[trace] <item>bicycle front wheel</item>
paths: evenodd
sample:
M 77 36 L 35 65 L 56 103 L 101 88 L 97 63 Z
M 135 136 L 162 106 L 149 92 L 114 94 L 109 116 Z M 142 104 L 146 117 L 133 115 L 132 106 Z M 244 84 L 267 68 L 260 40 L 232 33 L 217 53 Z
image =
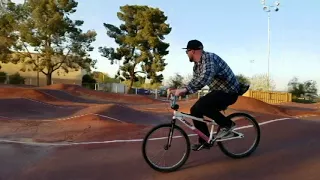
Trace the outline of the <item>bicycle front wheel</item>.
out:
M 162 124 L 155 127 L 150 130 L 145 137 L 143 141 L 142 148 L 142 153 L 145 160 L 150 167 L 155 170 L 162 172 L 171 172 L 176 170 L 180 168 L 187 160 L 189 156 L 190 152 L 190 141 L 187 135 L 183 129 L 176 125 L 173 125 L 170 123 L 166 124 Z M 158 164 L 152 160 L 155 155 L 162 155 L 162 157 L 158 160 L 159 164 Z M 152 156 L 151 153 L 156 153 Z M 183 150 L 181 153 L 181 149 Z M 163 164 L 165 165 L 158 165 Z

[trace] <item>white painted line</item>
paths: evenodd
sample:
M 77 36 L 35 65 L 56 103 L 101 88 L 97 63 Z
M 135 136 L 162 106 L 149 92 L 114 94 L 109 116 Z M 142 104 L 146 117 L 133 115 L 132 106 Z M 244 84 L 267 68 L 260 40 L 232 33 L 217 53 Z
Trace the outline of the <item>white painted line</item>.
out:
M 279 119 L 271 120 L 259 123 L 260 126 L 271 123 L 275 122 L 282 121 L 290 119 L 296 119 L 294 118 L 281 118 Z M 244 129 L 251 127 L 253 127 L 253 125 L 247 125 L 249 126 L 244 126 L 236 128 L 235 129 L 235 130 Z
M 0 118 L 9 119 L 11 118 L 9 118 L 4 116 L 0 116 Z
M 56 105 L 52 104 L 39 101 L 33 99 L 25 98 L 21 98 L 24 99 L 38 103 L 48 106 L 59 108 L 65 108 L 63 109 L 67 108 L 71 108 L 69 109 L 74 108 L 79 108 L 77 107 L 64 106 Z
M 0 118 L 4 118 L 10 120 L 12 120 L 12 118 L 4 116 L 0 116 Z M 20 119 L 18 120 L 24 121 L 25 120 L 29 120 L 27 119 Z
M 111 119 L 122 123 L 127 123 L 125 122 L 115 118 L 113 118 L 109 116 L 97 114 L 92 114 L 94 115 L 102 117 Z
M 54 119 L 52 120 L 53 119 L 43 120 L 38 120 L 41 121 L 45 121 L 49 122 L 56 121 L 63 121 L 72 119 L 81 117 L 89 115 L 95 115 L 93 114 L 89 113 L 91 114 L 85 114 L 77 115 L 69 117 L 63 118 Z
M 5 143 L 12 143 L 28 145 L 43 146 L 63 146 L 80 145 L 99 144 L 120 143 L 118 142 L 141 142 L 144 140 L 142 139 L 137 139 L 119 140 L 102 141 L 88 142 L 69 143 L 49 143 L 31 142 L 25 142 L 21 141 L 13 140 L 0 139 L 0 142 Z M 258 124 L 261 126 L 270 123 L 293 119 L 297 119 L 295 118 L 279 118 L 281 119 L 277 119 L 266 121 Z M 156 140 L 165 138 L 167 137 L 162 137 L 158 138 L 153 138 L 150 140 Z M 249 126 L 245 126 L 243 127 L 239 127 L 238 130 L 239 128 L 243 129 L 251 127 Z M 196 134 L 190 134 L 187 136 L 196 136 Z M 176 138 L 179 136 L 173 136 Z
M 313 117 L 318 115 L 302 115 L 300 116 L 295 116 L 296 118 L 309 117 Z
M 41 122 L 42 121 L 46 122 L 63 121 L 72 119 L 80 117 L 82 117 L 90 115 L 94 115 L 99 116 L 105 118 L 109 118 L 109 119 L 117 121 L 123 123 L 127 123 L 125 122 L 120 120 L 109 116 L 103 115 L 92 113 L 87 113 L 89 114 L 85 114 L 77 115 L 73 116 L 64 118 L 50 119 L 39 120 L 23 119 L 13 119 L 9 117 L 1 116 L 0 117 L 1 118 L 10 119 L 8 120 L 24 121 L 37 121 Z
M 163 102 L 171 102 L 169 100 L 159 99 L 155 99 Z

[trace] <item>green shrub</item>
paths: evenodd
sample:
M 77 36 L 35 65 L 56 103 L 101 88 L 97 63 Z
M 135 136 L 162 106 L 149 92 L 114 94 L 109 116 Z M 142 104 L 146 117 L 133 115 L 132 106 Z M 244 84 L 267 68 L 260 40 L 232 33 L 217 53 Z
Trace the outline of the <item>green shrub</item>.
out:
M 3 72 L 0 72 L 0 83 L 5 83 L 7 78 L 7 73 Z
M 292 98 L 292 102 L 300 103 L 307 104 L 316 103 L 316 101 L 311 99 L 296 98 Z
M 87 74 L 83 76 L 82 79 L 82 86 L 90 89 L 95 89 L 95 85 L 96 81 L 93 77 L 92 75 Z
M 9 84 L 25 84 L 25 78 L 23 77 L 17 72 L 18 73 L 13 74 L 9 76 Z

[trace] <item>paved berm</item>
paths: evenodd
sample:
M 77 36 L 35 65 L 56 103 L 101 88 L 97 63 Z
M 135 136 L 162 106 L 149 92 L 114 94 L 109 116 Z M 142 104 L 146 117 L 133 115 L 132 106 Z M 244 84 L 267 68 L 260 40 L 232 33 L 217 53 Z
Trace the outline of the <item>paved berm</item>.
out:
M 168 173 L 162 173 L 155 171 L 148 166 L 142 157 L 141 148 L 142 144 L 141 140 L 152 127 L 161 123 L 170 122 L 171 112 L 168 102 L 159 101 L 145 96 L 116 94 L 93 91 L 74 85 L 59 84 L 41 88 L 27 87 L 0 86 L 0 160 L 0 179 L 8 180 L 15 179 L 23 180 L 32 179 L 43 179 L 47 180 L 56 179 L 112 179 L 149 180 L 164 179 L 185 180 L 189 179 L 196 180 L 218 179 L 229 180 L 245 180 L 252 179 L 271 180 L 296 179 L 317 180 L 320 175 L 319 169 L 320 165 L 320 144 L 317 138 L 320 134 L 320 113 L 316 105 L 304 105 L 293 103 L 278 105 L 270 105 L 255 99 L 244 97 L 239 97 L 238 101 L 227 110 L 226 115 L 235 112 L 247 112 L 254 116 L 261 125 L 261 139 L 259 147 L 250 157 L 235 160 L 226 156 L 215 146 L 209 150 L 204 150 L 197 152 L 192 151 L 188 160 L 184 166 L 176 172 Z M 195 100 L 180 101 L 181 111 L 188 112 Z M 246 147 L 246 141 L 235 144 L 236 148 Z M 155 140 L 152 148 L 161 145 L 160 140 Z M 192 144 L 198 137 L 190 136 Z M 173 151 L 171 155 L 178 154 L 178 149 Z M 189 135 L 193 133 L 186 129 Z M 244 132 L 250 131 L 248 127 Z

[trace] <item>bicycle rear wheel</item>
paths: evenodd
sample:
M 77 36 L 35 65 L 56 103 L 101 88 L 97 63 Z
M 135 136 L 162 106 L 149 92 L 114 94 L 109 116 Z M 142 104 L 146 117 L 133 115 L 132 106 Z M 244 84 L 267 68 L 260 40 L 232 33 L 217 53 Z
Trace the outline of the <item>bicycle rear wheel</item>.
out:
M 189 138 L 183 129 L 178 126 L 174 124 L 169 123 L 167 124 L 162 124 L 155 127 L 150 130 L 145 137 L 143 141 L 142 148 L 142 153 L 145 160 L 150 167 L 155 170 L 162 172 L 171 172 L 176 170 L 180 168 L 187 160 L 189 156 L 190 152 L 190 142 Z M 160 161 L 164 161 L 164 166 L 158 165 L 152 161 L 147 151 L 151 149 L 155 149 L 153 151 L 165 150 L 163 151 L 166 152 L 172 150 L 174 151 L 168 153 L 173 156 L 167 159 L 173 161 L 173 165 L 169 166 L 170 167 L 165 167 L 168 162 L 164 159 L 160 159 Z M 179 153 L 173 149 L 177 147 L 179 149 L 184 149 L 185 153 Z M 173 160 L 178 157 L 182 155 L 182 157 L 175 162 Z M 153 138 L 150 136 L 154 134 L 158 134 Z M 173 133 L 181 133 L 177 136 Z M 154 146 L 149 144 L 154 143 Z M 159 135 L 159 133 L 162 134 L 163 135 Z M 157 146 L 159 148 L 154 148 Z M 162 155 L 165 153 L 161 153 Z
M 259 125 L 253 117 L 248 114 L 244 113 L 233 113 L 228 116 L 231 120 L 237 124 L 237 129 L 236 127 L 233 131 L 240 133 L 244 135 L 244 137 L 240 138 L 231 139 L 227 138 L 224 140 L 217 140 L 217 144 L 222 152 L 226 155 L 232 158 L 242 158 L 246 157 L 250 155 L 255 151 L 259 144 L 260 140 L 260 129 Z M 239 149 L 243 148 L 250 140 L 250 136 L 251 136 L 255 137 L 252 143 L 249 148 L 245 150 L 241 150 L 241 152 L 240 153 L 236 153 L 231 151 L 232 148 Z M 237 144 L 233 144 L 234 142 L 239 143 Z M 250 133 L 250 130 L 254 131 Z M 236 133 L 234 137 L 237 137 Z

